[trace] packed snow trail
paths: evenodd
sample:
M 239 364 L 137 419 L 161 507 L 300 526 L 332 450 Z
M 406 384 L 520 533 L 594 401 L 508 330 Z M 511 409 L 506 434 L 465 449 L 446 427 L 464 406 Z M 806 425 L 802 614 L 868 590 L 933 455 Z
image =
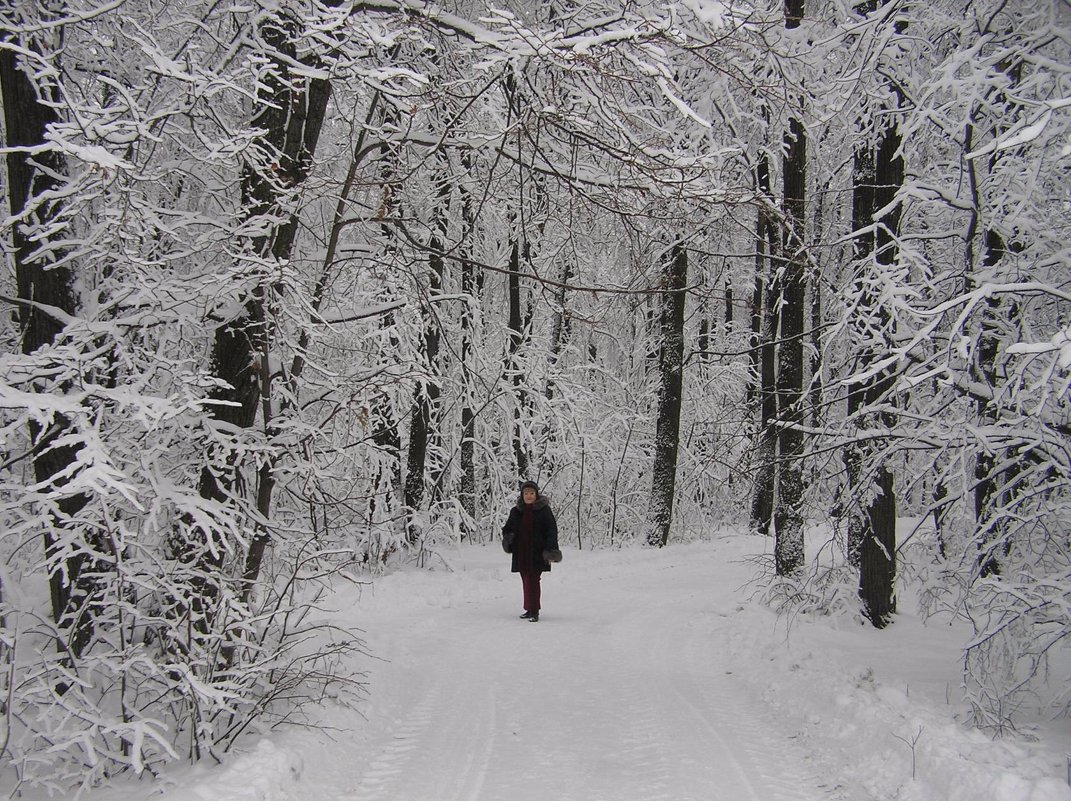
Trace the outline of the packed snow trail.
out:
M 727 532 L 710 540 L 658 549 L 571 551 L 544 581 L 544 611 L 537 625 L 519 620 L 521 587 L 500 548 L 466 545 L 444 554 L 434 569 L 403 568 L 363 584 L 339 581 L 323 600 L 330 621 L 364 634 L 369 652 L 354 663 L 366 673 L 369 696 L 355 708 L 336 697 L 281 708 L 290 724 L 245 739 L 221 764 L 181 765 L 154 780 L 127 776 L 79 798 L 83 801 L 742 801 L 1071 801 L 1066 772 L 1071 736 L 1065 721 L 1034 720 L 1030 738 L 993 738 L 962 725 L 966 705 L 951 698 L 967 627 L 944 620 L 930 626 L 903 610 L 894 626 L 878 632 L 851 615 L 793 616 L 791 626 L 750 593 L 757 557 L 769 559 L 770 540 Z M 818 530 L 812 551 L 828 541 L 828 532 Z M 51 801 L 43 789 L 25 801 Z
M 306 766 L 306 779 L 319 774 L 322 797 L 346 801 L 701 801 L 817 801 L 835 796 L 807 769 L 804 757 L 724 663 L 718 636 L 735 607 L 740 588 L 713 585 L 708 562 L 660 558 L 656 552 L 637 552 L 602 575 L 589 571 L 574 581 L 567 560 L 544 578 L 544 611 L 538 624 L 520 620 L 520 585 L 501 554 L 488 547 L 475 569 L 502 574 L 499 580 L 461 584 L 484 589 L 471 598 L 452 596 L 450 572 L 428 575 L 416 598 L 405 599 L 387 589 L 361 604 L 371 652 L 379 659 L 369 671 L 368 729 L 354 738 L 340 736 L 336 755 L 348 751 L 332 780 L 322 774 L 332 766 Z

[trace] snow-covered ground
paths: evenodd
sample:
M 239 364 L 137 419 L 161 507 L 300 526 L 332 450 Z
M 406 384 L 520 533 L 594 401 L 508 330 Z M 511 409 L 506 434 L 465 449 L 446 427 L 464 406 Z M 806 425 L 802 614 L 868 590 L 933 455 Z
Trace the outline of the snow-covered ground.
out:
M 1039 724 L 1031 736 L 994 740 L 959 724 L 957 663 L 963 632 L 943 624 L 922 625 L 905 598 L 896 624 L 882 632 L 834 617 L 787 622 L 750 598 L 755 556 L 771 544 L 759 538 L 728 534 L 703 542 L 655 550 L 565 551 L 565 561 L 544 578 L 543 618 L 537 625 L 520 620 L 520 583 L 497 546 L 466 546 L 445 554 L 446 568 L 394 572 L 361 589 L 350 584 L 337 596 L 338 618 L 364 631 L 369 699 L 356 711 L 328 704 L 321 713 L 325 731 L 276 730 L 218 765 L 183 768 L 162 781 L 129 783 L 92 793 L 93 801 L 574 801 L 819 801 L 1071 801 L 1068 778 L 1071 731 L 1066 720 Z

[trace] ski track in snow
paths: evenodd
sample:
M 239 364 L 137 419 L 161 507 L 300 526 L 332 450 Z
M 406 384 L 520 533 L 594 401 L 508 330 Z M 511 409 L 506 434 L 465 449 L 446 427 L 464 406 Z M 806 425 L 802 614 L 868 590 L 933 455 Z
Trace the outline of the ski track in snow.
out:
M 391 612 L 392 631 L 372 634 L 372 651 L 386 658 L 371 674 L 373 700 L 380 671 L 389 690 L 369 713 L 369 725 L 377 732 L 351 754 L 347 782 L 336 786 L 337 801 L 631 801 L 826 801 L 837 796 L 811 771 L 801 748 L 779 731 L 776 721 L 725 666 L 720 654 L 718 625 L 733 605 L 731 588 L 706 588 L 701 564 L 623 571 L 602 578 L 596 592 L 571 586 L 566 564 L 544 579 L 544 612 L 538 624 L 518 620 L 519 580 L 502 581 L 500 597 Z

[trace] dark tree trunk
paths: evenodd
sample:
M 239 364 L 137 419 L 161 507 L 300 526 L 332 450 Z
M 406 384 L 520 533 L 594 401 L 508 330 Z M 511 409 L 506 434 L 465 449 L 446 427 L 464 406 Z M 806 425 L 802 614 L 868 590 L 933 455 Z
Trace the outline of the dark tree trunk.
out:
M 816 278 L 809 284 L 810 296 L 809 374 L 808 395 L 809 422 L 816 429 L 820 429 L 823 424 L 823 412 L 822 347 L 821 338 L 823 309 L 822 298 L 822 282 Z
M 850 448 L 849 481 L 856 481 L 852 494 L 858 498 L 871 498 L 864 507 L 856 509 L 850 519 L 850 542 L 858 554 L 860 596 L 864 603 L 866 613 L 875 627 L 882 628 L 889 624 L 895 611 L 896 539 L 895 533 L 896 505 L 893 476 L 875 446 L 857 444 Z M 894 127 L 882 131 L 878 149 L 872 196 L 871 221 L 876 210 L 888 205 L 903 181 L 903 161 L 893 156 L 900 140 Z M 848 414 L 857 416 L 886 402 L 894 380 L 893 372 L 885 370 L 850 389 L 848 401 Z M 894 210 L 879 222 L 885 227 L 868 248 L 878 248 L 875 260 L 877 264 L 891 264 L 896 255 L 889 232 L 897 231 L 900 211 Z M 872 412 L 864 418 L 885 426 L 893 424 L 886 412 Z M 883 355 L 868 347 L 859 356 L 864 367 Z M 879 325 L 888 336 L 889 316 L 881 309 L 874 312 Z M 860 305 L 872 308 L 878 301 L 864 291 Z
M 775 567 L 778 575 L 789 575 L 802 568 L 804 560 L 803 519 L 802 510 L 804 437 L 799 427 L 803 421 L 801 404 L 804 380 L 803 340 L 806 293 L 806 262 L 804 250 L 806 169 L 807 149 L 806 134 L 801 121 L 793 116 L 784 140 L 784 206 L 787 218 L 784 246 L 785 261 L 781 290 L 781 327 L 778 347 L 777 402 L 778 435 L 777 484 L 774 516 L 775 538 Z M 790 23 L 802 14 L 802 1 L 790 0 L 786 5 L 786 26 L 793 27 Z
M 870 288 L 875 278 L 874 266 L 892 265 L 896 258 L 895 238 L 899 227 L 900 208 L 894 207 L 879 219 L 876 215 L 879 210 L 890 207 L 904 179 L 904 163 L 897 153 L 901 139 L 895 123 L 885 121 L 876 131 L 876 143 L 863 145 L 855 154 L 853 189 L 853 225 L 856 231 L 870 230 L 866 235 L 857 235 L 853 244 L 858 273 L 855 288 L 862 317 L 855 338 L 863 344 L 857 356 L 857 368 L 863 370 L 884 356 L 884 349 L 874 345 L 876 337 L 889 344 L 891 320 Z M 866 614 L 876 628 L 888 626 L 896 610 L 895 591 L 896 563 L 896 501 L 893 476 L 876 445 L 856 442 L 845 449 L 844 458 L 851 502 L 848 511 L 848 560 L 859 569 L 859 593 Z M 895 377 L 888 369 L 850 387 L 847 399 L 847 418 L 855 424 L 891 425 L 893 421 L 876 406 L 886 403 Z M 856 8 L 866 14 L 877 8 L 876 0 Z
M 644 323 L 644 330 L 647 344 L 646 361 L 646 368 L 648 372 L 657 372 L 661 370 L 662 348 L 660 321 L 659 313 L 660 307 L 657 303 L 648 298 L 643 305 Z
M 948 556 L 948 548 L 946 544 L 949 535 L 946 523 L 948 508 L 946 500 L 949 496 L 948 490 L 942 478 L 938 477 L 932 491 L 932 519 L 938 554 L 943 559 Z
M 515 393 L 514 426 L 512 441 L 517 475 L 529 479 L 529 459 L 522 440 L 521 424 L 522 410 L 524 403 L 523 377 L 520 370 L 519 354 L 524 338 L 524 328 L 520 282 L 520 244 L 515 238 L 511 248 L 508 282 L 508 305 L 509 350 L 507 357 L 507 373 Z
M 1018 469 L 1014 459 L 1003 459 L 1013 465 L 1004 472 L 997 469 L 997 454 L 983 450 L 975 456 L 974 515 L 981 534 L 979 541 L 979 576 L 1000 575 L 1000 559 L 1008 554 L 1009 546 L 1004 534 L 1005 522 L 995 507 L 1009 499 L 1007 490 L 1002 492 L 1000 485 L 1010 489 L 1016 485 Z M 982 306 L 978 347 L 973 372 L 976 380 L 990 388 L 998 386 L 998 360 L 1000 344 L 1009 320 L 1015 320 L 1019 313 L 1016 305 L 990 296 Z M 984 240 L 985 250 L 982 263 L 987 270 L 996 266 L 1005 255 L 1005 242 L 998 232 L 987 230 Z M 978 416 L 984 423 L 994 420 L 994 413 L 985 402 L 979 401 L 977 405 Z
M 63 332 L 63 323 L 34 305 L 52 306 L 73 317 L 77 308 L 72 268 L 55 263 L 64 254 L 51 248 L 47 238 L 41 242 L 30 237 L 30 230 L 45 231 L 59 213 L 58 201 L 40 201 L 42 194 L 58 189 L 67 164 L 58 151 L 47 148 L 47 128 L 59 120 L 47 97 L 39 97 L 12 49 L 0 49 L 0 86 L 4 109 L 7 180 L 11 215 L 18 220 L 11 229 L 18 298 L 22 301 L 18 320 L 23 354 L 31 354 L 56 342 Z M 42 487 L 50 520 L 42 532 L 49 582 L 52 617 L 59 628 L 68 632 L 68 642 L 59 646 L 77 659 L 89 644 L 94 632 L 92 607 L 99 592 L 100 575 L 107 565 L 95 556 L 107 550 L 105 542 L 63 543 L 64 532 L 72 531 L 77 516 L 90 500 L 84 494 L 68 491 L 66 472 L 76 463 L 81 446 L 57 444 L 61 437 L 71 433 L 71 421 L 57 413 L 47 427 L 31 422 L 29 431 L 35 481 Z M 42 148 L 32 158 L 19 148 Z M 49 389 L 64 392 L 64 385 Z
M 307 79 L 307 90 L 300 89 L 305 79 L 293 76 L 286 62 L 297 59 L 292 39 L 297 33 L 297 23 L 291 19 L 265 22 L 264 40 L 278 52 L 272 55 L 278 70 L 268 81 L 269 91 L 253 125 L 264 129 L 266 142 L 278 156 L 273 165 L 279 175 L 265 174 L 263 170 L 248 169 L 243 189 L 245 199 L 252 202 L 253 215 L 273 210 L 308 177 L 313 165 L 313 158 L 325 118 L 331 91 L 330 81 L 323 79 Z M 250 347 L 251 355 L 260 352 L 258 386 L 265 428 L 269 435 L 275 433 L 270 415 L 272 392 L 270 345 L 267 333 L 266 304 L 273 287 L 262 282 L 247 308 L 247 334 L 241 343 Z M 254 245 L 255 249 L 279 262 L 290 261 L 298 228 L 298 215 L 293 214 L 268 237 Z M 261 523 L 251 542 L 243 572 L 243 598 L 248 597 L 251 586 L 258 578 L 269 536 Z M 257 507 L 259 519 L 266 522 L 270 518 L 275 479 L 270 463 L 265 462 L 258 471 Z M 237 381 L 238 398 L 245 409 L 244 375 L 251 370 L 247 367 L 229 375 Z M 255 418 L 255 408 L 247 424 L 251 426 Z
M 1000 574 L 1000 558 L 1007 554 L 1010 546 L 1003 532 L 1008 527 L 997 507 L 1007 499 L 1007 491 L 1002 492 L 999 483 L 1010 489 L 1017 484 L 1015 461 L 1006 455 L 980 448 L 975 458 L 974 512 L 978 531 L 979 575 L 984 576 Z M 998 383 L 998 359 L 1001 342 L 1009 325 L 1020 316 L 1017 304 L 989 296 L 982 307 L 979 325 L 978 343 L 972 371 L 973 379 L 993 389 Z M 982 264 L 985 273 L 980 278 L 972 273 L 968 273 L 968 282 L 973 288 L 990 279 L 991 273 L 1007 253 L 1007 245 L 999 232 L 987 228 L 984 234 Z M 999 65 L 1013 86 L 1021 80 L 1023 61 L 1014 63 L 1003 62 Z M 978 401 L 977 413 L 982 426 L 992 421 L 996 415 L 987 402 Z M 995 140 L 1007 130 L 1007 122 L 998 119 L 992 126 L 991 134 Z M 1004 89 L 996 89 L 995 105 L 999 108 L 1010 105 Z M 977 204 L 976 165 L 972 162 L 969 172 L 972 193 Z M 1009 461 L 1013 466 L 1003 477 L 997 467 L 998 461 Z M 1000 159 L 999 153 L 994 153 L 989 160 L 989 170 L 995 169 Z M 972 233 L 977 230 L 978 216 L 975 212 Z M 973 132 L 973 123 L 968 130 L 968 138 Z M 964 149 L 971 146 L 969 138 Z
M 461 348 L 460 357 L 462 376 L 462 395 L 461 416 L 462 436 L 460 448 L 461 474 L 459 494 L 461 505 L 469 519 L 476 519 L 476 478 L 474 445 L 475 437 L 475 413 L 473 407 L 473 397 L 474 383 L 470 361 L 474 352 L 474 311 L 479 308 L 480 290 L 478 275 L 471 258 L 473 248 L 472 239 L 475 235 L 475 220 L 471 194 L 462 181 L 461 186 L 461 213 L 463 229 L 461 233 L 461 292 L 465 299 L 461 313 Z M 462 156 L 462 167 L 464 175 L 470 175 L 472 168 L 471 153 L 465 152 Z
M 859 593 L 864 605 L 866 615 L 876 628 L 883 628 L 892 622 L 892 616 L 896 610 L 895 585 L 896 571 L 895 536 L 896 506 L 892 475 L 885 465 L 880 465 L 875 476 L 875 498 L 868 504 L 867 513 L 868 531 L 861 544 Z
M 734 295 L 732 285 L 727 275 L 726 280 L 724 293 L 725 303 L 724 330 L 725 337 L 727 340 L 733 335 L 734 311 Z
M 475 415 L 470 402 L 467 399 L 461 410 L 462 439 L 460 446 L 460 462 L 461 472 L 459 494 L 459 499 L 462 507 L 469 519 L 475 519 L 476 513 L 476 479 L 474 446 L 475 432 Z
M 376 391 L 372 401 L 370 417 L 373 422 L 372 441 L 379 452 L 387 457 L 389 469 L 381 472 L 376 479 L 376 489 L 369 501 L 369 517 L 373 524 L 377 520 L 387 520 L 393 514 L 398 501 L 398 490 L 401 480 L 401 441 L 397 417 L 386 393 L 380 389 Z M 384 326 L 392 325 L 392 317 L 388 316 L 384 318 Z
M 447 209 L 450 193 L 450 181 L 444 172 L 437 182 L 437 202 L 429 245 L 427 303 L 422 310 L 424 330 L 423 342 L 426 376 L 417 387 L 412 410 L 404 495 L 404 503 L 411 514 L 419 508 L 423 499 L 429 442 L 434 435 L 433 418 L 441 394 L 439 358 L 440 336 L 438 324 L 433 306 L 436 297 L 442 294 L 444 271 L 443 251 L 445 247 L 447 230 Z M 414 544 L 416 535 L 411 519 L 406 531 L 409 544 Z
M 648 544 L 661 547 L 667 544 L 671 525 L 676 481 L 683 386 L 684 327 L 688 263 L 687 252 L 683 245 L 676 243 L 665 256 L 665 292 L 661 297 L 660 329 L 663 346 L 660 364 L 660 380 L 652 475 L 652 487 L 649 519 L 652 527 L 648 535 Z
M 749 385 L 749 406 L 757 400 L 756 418 L 759 426 L 754 451 L 754 484 L 751 498 L 750 531 L 768 537 L 772 521 L 775 483 L 776 433 L 772 425 L 776 415 L 776 356 L 775 343 L 779 327 L 778 285 L 772 267 L 772 260 L 777 254 L 776 229 L 765 204 L 759 206 L 756 223 L 756 250 L 755 283 L 752 302 L 752 330 L 751 351 L 752 373 L 757 384 L 757 391 Z M 756 187 L 766 201 L 771 201 L 769 158 L 763 154 L 756 169 Z
M 858 569 L 860 565 L 862 546 L 866 533 L 866 514 L 856 499 L 864 478 L 865 447 L 860 444 L 849 444 L 843 452 L 849 496 L 849 501 L 845 510 L 847 539 L 846 550 L 849 564 Z M 869 142 L 857 149 L 854 159 L 852 223 L 854 231 L 860 231 L 872 225 L 875 206 L 876 163 L 874 146 Z M 856 420 L 865 404 L 866 384 L 856 384 L 849 387 L 846 403 L 847 420 Z M 875 238 L 871 235 L 856 236 L 853 245 L 853 254 L 861 274 L 865 272 L 865 260 L 871 258 L 875 247 Z M 873 357 L 872 353 L 864 351 L 858 354 L 857 368 Z M 865 287 L 862 275 L 858 275 L 854 282 L 856 292 L 865 293 Z M 869 309 L 873 302 L 872 296 L 868 294 L 860 303 L 860 309 Z M 869 337 L 864 327 L 856 336 L 866 342 Z
M 529 229 L 529 211 L 537 208 L 541 201 L 539 183 L 532 171 L 527 171 L 520 159 L 518 165 L 518 201 L 510 215 L 510 251 L 507 293 L 509 341 L 505 367 L 506 379 L 513 387 L 513 428 L 511 441 L 517 477 L 534 478 L 530 474 L 530 455 L 527 451 L 522 434 L 522 426 L 528 401 L 524 378 L 521 371 L 520 352 L 528 335 L 531 318 L 531 306 L 521 289 L 522 261 L 525 266 L 531 265 L 532 251 Z M 511 72 L 504 77 L 503 89 L 509 110 L 509 120 L 522 120 L 530 115 L 529 99 L 519 87 L 517 75 Z M 517 143 L 518 154 L 522 151 L 527 139 L 518 134 Z
M 371 404 L 371 418 L 373 422 L 372 440 L 380 453 L 387 456 L 387 468 L 378 465 L 374 491 L 368 505 L 370 524 L 394 519 L 402 494 L 402 453 L 399 417 L 385 391 L 377 388 Z M 381 199 L 377 214 L 383 241 L 384 261 L 389 260 L 394 249 L 391 219 L 400 215 L 395 190 L 399 182 L 399 148 L 392 135 L 399 129 L 399 109 L 387 98 L 382 107 L 382 139 L 378 147 L 378 178 L 381 189 Z M 396 321 L 392 311 L 381 318 L 381 327 L 394 351 L 401 345 L 394 331 Z
M 263 132 L 254 151 L 254 159 L 244 166 L 241 189 L 243 205 L 249 220 L 278 212 L 309 174 L 330 95 L 330 83 L 325 79 L 308 79 L 292 74 L 291 64 L 299 60 L 294 42 L 298 32 L 298 20 L 278 14 L 262 22 L 260 31 L 273 69 L 265 75 L 253 124 Z M 214 375 L 226 384 L 210 391 L 210 399 L 223 402 L 211 406 L 214 418 L 241 429 L 253 426 L 259 404 L 265 409 L 264 428 L 271 434 L 272 421 L 268 417 L 271 388 L 269 341 L 266 329 L 268 305 L 273 288 L 266 276 L 244 301 L 242 313 L 215 329 L 211 364 Z M 202 597 L 214 595 L 213 584 L 218 581 L 223 549 L 206 547 L 205 542 L 176 537 L 176 556 L 199 567 L 203 578 Z M 200 477 L 201 496 L 228 506 L 241 467 L 233 458 L 219 466 L 211 453 Z M 295 215 L 248 245 L 256 256 L 284 262 L 290 259 L 299 223 Z M 243 597 L 258 577 L 269 535 L 260 523 L 245 558 Z M 257 504 L 259 520 L 269 520 L 274 478 L 271 468 L 262 467 L 258 472 Z
M 557 364 L 562 351 L 568 342 L 571 335 L 572 319 L 567 305 L 568 295 L 568 286 L 573 277 L 574 267 L 572 260 L 566 260 L 562 268 L 561 285 L 557 298 L 558 308 L 555 313 L 553 321 L 549 360 L 552 367 Z M 552 375 L 547 381 L 546 396 L 549 399 L 554 397 L 554 383 Z

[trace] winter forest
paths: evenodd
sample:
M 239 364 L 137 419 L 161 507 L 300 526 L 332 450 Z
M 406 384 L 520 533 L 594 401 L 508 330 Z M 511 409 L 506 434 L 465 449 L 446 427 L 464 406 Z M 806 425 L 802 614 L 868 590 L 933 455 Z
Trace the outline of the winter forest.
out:
M 586 549 L 692 541 L 723 520 L 775 541 L 763 579 L 767 601 L 781 610 L 851 608 L 870 626 L 894 626 L 899 582 L 920 582 L 929 609 L 970 621 L 961 669 L 975 724 L 993 733 L 1014 726 L 1017 703 L 1041 681 L 1063 682 L 1062 709 L 1071 706 L 1068 677 L 1049 676 L 1049 659 L 1071 642 L 1071 10 L 1068 0 L 676 0 L 669 2 L 400 0 L 4 0 L 0 52 L 4 134 L 0 517 L 0 757 L 26 786 L 86 787 L 107 776 L 220 754 L 274 714 L 358 687 L 342 666 L 360 637 L 318 622 L 316 608 L 333 583 L 407 564 L 432 566 L 443 542 L 493 542 L 521 478 L 535 479 L 554 496 L 563 547 Z M 833 532 L 820 563 L 804 557 L 804 531 L 817 524 Z M 909 536 L 895 537 L 897 518 L 914 520 Z

